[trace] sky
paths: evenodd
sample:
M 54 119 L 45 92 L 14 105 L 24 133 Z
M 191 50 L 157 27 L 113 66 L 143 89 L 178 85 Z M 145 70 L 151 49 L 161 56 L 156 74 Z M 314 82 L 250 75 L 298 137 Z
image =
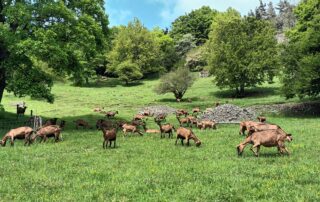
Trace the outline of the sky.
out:
M 162 28 L 168 27 L 169 28 L 172 22 L 178 17 L 193 10 L 197 9 L 203 6 L 209 6 L 219 11 L 225 11 L 227 8 L 232 7 L 239 11 L 242 15 L 246 15 L 252 8 L 252 10 L 259 5 L 259 0 L 106 0 L 105 6 L 107 14 L 109 15 L 110 26 L 121 25 L 125 25 L 136 17 L 147 27 L 150 29 L 158 26 Z M 275 6 L 280 0 L 271 0 Z M 299 0 L 291 0 L 291 3 L 295 3 Z M 265 3 L 269 2 L 269 0 L 264 0 Z

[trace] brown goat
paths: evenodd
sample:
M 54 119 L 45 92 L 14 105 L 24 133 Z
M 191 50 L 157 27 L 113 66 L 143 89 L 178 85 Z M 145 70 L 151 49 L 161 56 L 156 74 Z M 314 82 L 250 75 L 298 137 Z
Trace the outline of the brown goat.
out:
M 51 125 L 56 125 L 57 123 L 58 118 L 54 118 L 46 120 L 43 126 L 43 127 Z
M 114 118 L 117 113 L 118 115 L 118 111 L 113 112 L 115 111 L 109 111 L 107 112 L 106 113 L 107 118 Z
M 159 125 L 160 131 L 160 138 L 164 138 L 166 133 L 167 133 L 169 138 L 172 138 L 173 134 L 173 132 L 175 129 L 175 127 L 171 124 L 166 124 L 162 125 L 161 122 L 157 122 L 158 127 Z
M 141 121 L 146 118 L 144 115 L 140 114 L 136 114 L 133 119 L 134 120 L 141 120 Z
M 143 126 L 145 133 L 150 134 L 157 134 L 161 133 L 160 130 L 154 129 L 147 129 L 147 128 L 146 124 L 145 126 Z
M 217 129 L 216 127 L 216 123 L 213 121 L 208 120 L 204 120 L 200 122 L 201 126 L 201 129 L 204 130 L 208 128 Z
M 102 128 L 103 136 L 104 139 L 103 144 L 103 148 L 107 148 L 108 147 L 108 143 L 109 141 L 109 146 L 110 148 L 113 141 L 114 143 L 114 149 L 116 145 L 117 130 L 118 129 L 114 128 L 110 130 L 109 130 Z
M 261 123 L 266 122 L 266 117 L 260 116 L 256 118 L 260 121 L 258 122 L 263 122 Z
M 150 116 L 150 117 L 154 116 L 154 113 L 150 113 L 152 112 L 149 110 L 144 110 L 143 115 L 146 116 Z
M 25 142 L 24 145 L 28 144 L 29 146 L 31 142 L 31 136 L 33 132 L 33 129 L 30 127 L 18 127 L 20 128 L 11 129 L 2 139 L 0 143 L 3 146 L 5 146 L 8 139 L 10 139 L 11 146 L 14 146 L 14 141 L 17 139 L 24 139 Z
M 282 129 L 279 129 L 275 130 L 268 130 L 256 132 L 253 133 L 245 139 L 245 141 L 241 143 L 237 146 L 238 155 L 242 155 L 243 151 L 247 144 L 251 144 L 253 145 L 251 148 L 252 152 L 257 156 L 259 156 L 259 152 L 260 148 L 261 145 L 267 147 L 277 147 L 277 148 L 280 153 L 281 154 L 285 153 L 289 154 L 289 152 L 286 148 L 284 143 L 287 141 L 291 142 L 292 140 L 292 135 L 290 134 L 286 134 Z M 255 152 L 254 148 L 257 148 Z
M 160 114 L 158 115 L 154 118 L 154 120 L 155 122 L 164 121 L 166 120 L 166 116 L 168 115 L 164 114 Z
M 76 129 L 78 129 L 81 125 L 81 127 L 86 128 L 92 129 L 93 128 L 89 126 L 89 123 L 82 119 L 77 119 L 79 120 L 74 121 L 76 125 Z
M 190 128 L 191 127 L 194 125 L 196 126 L 197 124 L 197 118 L 192 116 L 187 116 Z
M 125 124 L 122 125 L 123 130 L 125 137 L 127 134 L 127 132 L 136 133 L 140 134 L 142 136 L 143 134 L 138 130 L 136 126 L 125 123 Z
M 240 122 L 240 126 L 239 135 L 245 135 L 245 131 L 247 130 L 249 132 L 251 126 L 257 125 L 260 124 L 260 123 L 252 121 L 242 121 L 244 122 Z
M 200 113 L 201 112 L 199 107 L 195 107 L 197 108 L 193 108 L 192 113 L 193 114 Z
M 104 109 L 104 107 L 101 108 L 99 107 L 95 108 L 92 110 L 95 112 L 102 112 Z
M 187 124 L 185 125 L 189 126 L 189 119 L 187 118 L 179 118 L 179 116 L 176 116 L 177 119 L 179 123 L 180 127 L 184 124 Z
M 196 145 L 196 146 L 200 146 L 201 144 L 201 142 L 196 136 L 191 129 L 189 129 L 181 127 L 177 129 L 177 135 L 175 143 L 176 145 L 179 138 L 180 140 L 181 138 L 181 142 L 182 146 L 184 144 L 183 141 L 186 140 L 187 142 L 188 147 L 191 144 L 189 143 L 190 139 L 194 140 L 194 141 Z
M 113 127 L 113 123 L 110 121 L 105 120 L 101 119 L 97 120 L 96 124 L 96 128 L 99 130 L 103 129 L 101 128 L 107 129 L 111 129 Z
M 256 124 L 252 125 L 248 128 L 247 127 L 248 133 L 248 135 L 250 135 L 254 132 L 256 132 L 268 130 L 274 130 L 281 129 L 280 126 L 272 124 L 258 123 L 260 124 Z
M 49 125 L 51 126 L 47 126 L 40 128 L 32 138 L 32 142 L 34 142 L 39 136 L 41 139 L 40 143 L 41 141 L 46 142 L 48 138 L 52 137 L 56 140 L 54 141 L 57 142 L 61 140 L 60 138 L 61 128 L 57 125 Z
M 176 112 L 176 116 L 180 116 L 185 115 L 185 117 L 190 114 L 187 112 L 189 111 L 182 109 L 178 109 Z

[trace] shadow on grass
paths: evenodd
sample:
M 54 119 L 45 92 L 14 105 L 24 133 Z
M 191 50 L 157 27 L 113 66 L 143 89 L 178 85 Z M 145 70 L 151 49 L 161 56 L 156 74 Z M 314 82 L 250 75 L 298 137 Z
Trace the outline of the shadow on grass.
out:
M 103 88 L 108 87 L 113 88 L 119 86 L 128 87 L 132 87 L 139 86 L 144 84 L 143 81 L 138 81 L 132 82 L 126 85 L 125 83 L 116 78 L 107 78 L 109 79 L 102 80 L 98 80 L 94 82 L 90 82 L 89 84 L 86 84 L 80 87 L 89 88 Z
M 245 96 L 242 98 L 258 98 L 271 96 L 276 95 L 279 93 L 279 88 L 275 87 L 255 87 L 257 88 L 246 89 L 245 92 Z M 211 93 L 211 95 L 212 95 L 218 98 L 237 98 L 234 90 L 222 90 Z
M 183 98 L 180 102 L 181 103 L 190 103 L 195 102 L 201 100 L 197 97 L 191 97 L 187 98 Z M 180 103 L 178 102 L 177 102 L 175 98 L 165 98 L 157 100 L 160 102 L 169 102 Z
M 118 117 L 108 119 L 104 116 L 101 114 L 96 113 L 98 114 L 94 115 L 73 116 L 57 117 L 44 117 L 42 116 L 43 123 L 47 120 L 53 118 L 58 118 L 57 124 L 60 124 L 61 119 L 62 120 L 66 121 L 66 124 L 63 130 L 64 131 L 75 131 L 80 132 L 97 131 L 96 124 L 97 120 L 102 119 L 106 120 L 110 120 L 115 123 L 115 122 L 120 121 L 129 121 Z M 30 116 L 25 115 L 25 116 L 18 119 L 17 119 L 15 114 L 11 113 L 5 112 L 5 118 L 0 119 L 0 138 L 4 132 L 14 128 L 25 126 L 28 126 L 28 121 L 30 117 Z M 81 127 L 78 128 L 80 129 L 76 129 L 74 120 L 75 121 L 79 119 L 82 119 L 88 122 L 91 129 L 85 129 Z

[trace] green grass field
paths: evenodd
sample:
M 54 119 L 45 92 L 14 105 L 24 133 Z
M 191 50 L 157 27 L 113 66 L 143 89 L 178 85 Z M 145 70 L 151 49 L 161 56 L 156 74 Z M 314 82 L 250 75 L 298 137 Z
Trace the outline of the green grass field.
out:
M 293 142 L 287 145 L 292 154 L 288 156 L 279 156 L 276 148 L 261 148 L 260 157 L 256 158 L 247 147 L 242 157 L 237 157 L 235 146 L 245 138 L 238 135 L 238 125 L 219 125 L 216 131 L 206 131 L 194 130 L 203 143 L 198 149 L 191 140 L 191 147 L 174 145 L 175 139 L 162 139 L 157 135 L 131 136 L 124 138 L 119 131 L 116 149 L 102 150 L 102 132 L 95 130 L 75 130 L 71 121 L 80 118 L 87 119 L 92 124 L 103 116 L 92 111 L 94 107 L 103 106 L 107 109 L 120 111 L 118 118 L 130 120 L 140 107 L 151 105 L 167 105 L 177 108 L 186 108 L 190 110 L 197 105 L 203 109 L 213 106 L 216 101 L 225 102 L 242 106 L 288 102 L 279 95 L 278 82 L 252 91 L 251 96 L 244 99 L 230 99 L 226 91 L 221 91 L 212 84 L 211 78 L 197 80 L 195 84 L 184 97 L 193 99 L 192 103 L 176 103 L 171 95 L 156 95 L 152 90 L 158 80 L 149 80 L 135 86 L 125 87 L 114 81 L 96 84 L 91 87 L 81 88 L 61 83 L 56 84 L 53 89 L 56 99 L 54 105 L 25 98 L 17 98 L 7 92 L 2 101 L 10 118 L 14 117 L 15 107 L 10 105 L 15 102 L 25 100 L 29 108 L 37 114 L 47 118 L 57 117 L 67 120 L 67 126 L 63 134 L 64 141 L 57 143 L 50 141 L 44 144 L 37 143 L 25 148 L 22 141 L 16 141 L 14 147 L 7 146 L 0 149 L 0 201 L 258 201 L 320 201 L 320 117 L 286 116 L 276 115 L 267 117 L 270 122 L 279 124 L 284 130 L 293 134 Z M 173 115 L 168 121 L 178 126 Z M 148 128 L 157 128 L 150 119 Z M 290 102 L 299 102 L 297 98 Z M 1 129 L 1 134 L 7 132 Z

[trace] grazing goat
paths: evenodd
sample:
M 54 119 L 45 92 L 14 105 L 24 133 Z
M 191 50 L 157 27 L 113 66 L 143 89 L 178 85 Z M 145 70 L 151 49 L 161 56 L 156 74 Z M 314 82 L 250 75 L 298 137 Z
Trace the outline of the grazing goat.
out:
M 201 121 L 199 125 L 201 124 L 201 129 L 204 130 L 208 128 L 217 129 L 216 127 L 216 123 L 213 121 L 208 120 L 205 120 Z
M 107 118 L 114 118 L 117 113 L 118 115 L 118 111 L 113 112 L 115 111 L 109 111 L 107 112 L 106 113 Z
M 145 117 L 145 116 L 140 114 L 136 114 L 133 119 L 134 120 L 141 120 L 142 121 Z
M 187 112 L 189 111 L 182 109 L 178 109 L 176 112 L 176 116 L 180 116 L 185 115 L 185 117 L 190 114 Z
M 198 121 L 196 117 L 191 116 L 187 116 L 189 122 L 189 126 L 192 127 L 194 124 L 196 126 Z
M 145 133 L 150 134 L 157 134 L 161 133 L 160 130 L 154 129 L 147 129 L 147 126 L 145 125 L 143 126 Z
M 77 119 L 79 120 L 74 121 L 76 125 L 76 129 L 78 129 L 81 125 L 81 127 L 86 128 L 92 129 L 93 128 L 89 126 L 89 123 L 82 119 Z
M 193 132 L 192 130 L 185 128 L 181 127 L 177 129 L 177 135 L 176 139 L 175 144 L 177 144 L 178 139 L 181 139 L 181 143 L 182 145 L 184 144 L 183 141 L 186 140 L 187 142 L 188 147 L 190 145 L 189 140 L 190 142 L 190 139 L 194 140 L 194 141 L 196 145 L 196 146 L 200 146 L 201 144 L 201 142 L 196 136 Z
M 154 120 L 155 122 L 164 121 L 166 120 L 166 116 L 168 115 L 164 114 L 160 114 L 158 115 L 154 118 Z
M 11 145 L 12 146 L 14 146 L 14 141 L 17 139 L 24 139 L 25 142 L 24 145 L 28 144 L 29 146 L 31 142 L 31 136 L 33 132 L 33 129 L 30 127 L 18 127 L 20 128 L 11 129 L 2 139 L 0 143 L 3 146 L 5 146 L 8 139 L 10 139 Z
M 192 110 L 192 115 L 197 114 L 201 112 L 199 107 L 197 107 Z
M 57 123 L 58 118 L 54 118 L 46 120 L 43 126 L 43 127 L 51 125 L 56 125 Z
M 113 127 L 113 123 L 111 121 L 107 121 L 102 119 L 98 119 L 100 120 L 97 120 L 96 124 L 96 128 L 99 130 L 101 130 L 103 128 L 107 129 L 111 129 Z
M 150 116 L 150 117 L 154 116 L 154 113 L 150 113 L 152 112 L 149 110 L 144 110 L 143 115 L 146 116 Z
M 95 108 L 92 110 L 95 112 L 103 112 L 104 108 L 104 107 L 101 108 L 99 107 Z
M 266 117 L 260 116 L 256 118 L 260 121 L 258 122 L 263 122 L 261 123 L 266 122 Z
M 244 122 L 240 122 L 240 126 L 239 135 L 245 135 L 245 131 L 247 130 L 249 132 L 251 126 L 257 125 L 260 124 L 260 123 L 252 121 L 242 121 Z
M 187 124 L 185 125 L 189 126 L 189 119 L 187 118 L 179 118 L 178 114 L 176 117 L 179 123 L 180 127 L 184 124 Z
M 175 127 L 171 124 L 166 124 L 162 125 L 161 122 L 157 122 L 158 127 L 159 125 L 160 131 L 160 138 L 161 138 L 165 137 L 165 133 L 167 133 L 169 138 L 172 138 L 173 134 L 173 132 L 175 129 Z M 164 132 L 164 136 L 163 134 Z
M 46 142 L 48 138 L 52 137 L 56 140 L 54 141 L 57 142 L 61 140 L 60 137 L 61 130 L 60 126 L 56 125 L 49 125 L 51 126 L 47 126 L 40 128 L 32 138 L 32 142 L 33 142 L 39 137 L 41 138 L 40 142 Z
M 108 143 L 109 141 L 109 146 L 110 148 L 113 141 L 114 143 L 114 149 L 116 145 L 117 129 L 118 128 L 114 128 L 110 130 L 108 130 L 104 128 L 102 128 L 103 136 L 104 139 L 103 144 L 103 148 L 107 148 L 108 147 Z
M 257 132 L 267 130 L 274 130 L 281 129 L 280 126 L 272 124 L 258 123 L 259 124 L 251 125 L 248 129 L 247 127 L 248 133 L 248 135 L 250 135 L 254 132 Z
M 256 132 L 253 133 L 245 139 L 245 141 L 241 143 L 237 146 L 237 149 L 238 155 L 242 155 L 243 151 L 247 144 L 251 144 L 253 145 L 251 148 L 252 152 L 257 156 L 259 156 L 259 152 L 260 148 L 261 145 L 267 147 L 277 147 L 277 148 L 280 153 L 281 154 L 285 153 L 289 154 L 289 152 L 286 148 L 284 143 L 287 141 L 291 142 L 293 139 L 291 134 L 286 134 L 282 129 L 279 129 L 275 130 L 268 130 Z M 256 148 L 256 151 L 254 151 L 254 148 Z
M 125 123 L 125 124 L 122 125 L 124 135 L 127 136 L 127 132 L 136 133 L 140 134 L 142 136 L 143 134 L 138 130 L 136 126 Z

